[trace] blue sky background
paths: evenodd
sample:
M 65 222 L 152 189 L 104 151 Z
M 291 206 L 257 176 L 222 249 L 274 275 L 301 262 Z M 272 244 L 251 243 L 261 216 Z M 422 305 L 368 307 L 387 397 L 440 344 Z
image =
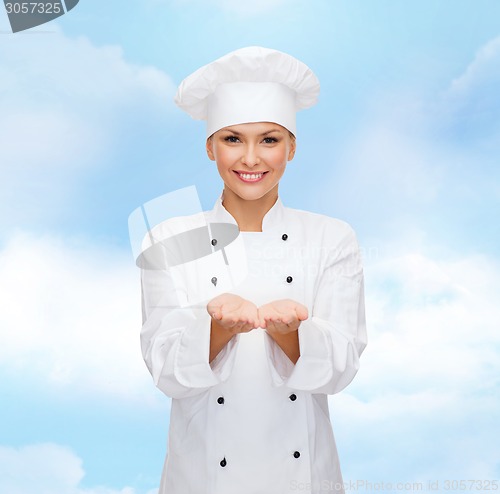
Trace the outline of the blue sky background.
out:
M 10 34 L 6 12 L 0 11 L 0 492 L 12 494 L 154 494 L 158 485 L 165 452 L 170 402 L 154 386 L 139 352 L 140 311 L 139 274 L 129 250 L 127 215 L 145 201 L 182 187 L 196 185 L 203 208 L 211 208 L 223 188 L 216 169 L 204 153 L 204 126 L 177 110 L 172 100 L 177 84 L 195 69 L 232 50 L 252 44 L 282 49 L 304 61 L 317 73 L 322 85 L 319 105 L 298 115 L 298 150 L 279 187 L 284 205 L 315 211 L 348 220 L 356 230 L 365 256 L 369 341 L 358 376 L 347 390 L 329 399 L 345 481 L 361 482 L 350 492 L 409 492 L 412 483 L 441 481 L 467 479 L 499 479 L 500 271 L 500 3 L 495 0 L 377 0 L 275 0 L 244 2 L 221 0 L 141 0 L 96 2 L 81 0 L 76 8 L 58 20 L 23 33 Z

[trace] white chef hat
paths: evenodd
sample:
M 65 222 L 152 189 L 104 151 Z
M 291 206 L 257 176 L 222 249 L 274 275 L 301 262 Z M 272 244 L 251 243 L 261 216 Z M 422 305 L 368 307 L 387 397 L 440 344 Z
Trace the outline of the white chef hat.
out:
M 285 53 L 276 50 L 255 46 L 251 46 L 234 51 L 200 68 L 183 80 L 179 87 L 174 100 L 176 104 L 193 118 L 199 120 L 207 120 L 207 137 L 224 127 L 238 124 L 264 121 L 278 123 L 296 135 L 296 111 L 314 106 L 319 93 L 319 82 L 312 70 L 299 60 Z

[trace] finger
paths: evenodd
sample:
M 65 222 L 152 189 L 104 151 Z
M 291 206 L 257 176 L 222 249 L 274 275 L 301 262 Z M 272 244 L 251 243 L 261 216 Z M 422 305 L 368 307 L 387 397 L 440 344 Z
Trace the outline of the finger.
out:
M 266 327 L 263 329 L 265 329 L 269 332 L 274 332 L 276 328 L 275 327 L 274 323 L 271 321 L 267 321 L 266 323 Z
M 268 326 L 271 330 L 279 330 L 282 325 L 282 323 L 280 319 L 275 317 L 273 317 L 269 319 Z
M 258 323 L 258 327 L 265 329 L 266 328 L 265 315 L 265 310 L 263 310 L 263 307 L 262 307 L 257 310 L 256 318 Z
M 246 324 L 245 327 L 247 332 L 252 330 L 258 327 L 258 321 L 256 325 L 255 321 L 253 319 L 249 319 Z
M 250 319 L 246 319 L 242 322 L 241 327 L 241 331 L 243 332 L 247 332 L 252 329 L 253 329 L 253 321 L 249 320 Z
M 271 332 L 272 331 L 273 331 L 278 334 L 284 334 L 288 332 L 289 332 L 289 330 L 286 324 L 285 324 L 280 321 L 277 321 L 272 324 Z
M 304 320 L 308 318 L 308 311 L 307 307 L 303 306 L 299 306 L 296 311 L 296 313 L 298 317 L 299 320 Z
M 253 319 L 252 320 L 252 324 L 253 328 L 259 328 L 260 326 L 260 321 L 258 317 Z
M 244 325 L 243 330 L 245 332 L 249 332 L 253 330 L 255 326 L 253 323 L 248 323 Z
M 235 333 L 239 333 L 244 332 L 243 330 L 245 326 L 245 323 L 243 322 L 238 322 L 234 325 L 233 329 Z
M 251 313 L 249 313 L 245 319 L 247 324 L 252 326 L 252 328 L 254 328 L 258 327 L 258 321 L 259 323 L 258 316 L 257 318 L 253 312 Z
M 234 318 L 234 317 L 230 319 L 230 327 L 236 329 L 237 329 L 242 325 L 242 321 L 237 318 Z

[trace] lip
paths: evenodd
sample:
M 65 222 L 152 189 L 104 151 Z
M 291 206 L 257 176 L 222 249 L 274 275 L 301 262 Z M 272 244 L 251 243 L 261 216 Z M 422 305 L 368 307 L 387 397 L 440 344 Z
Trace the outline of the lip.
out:
M 257 172 L 252 172 L 238 171 L 234 170 L 234 172 L 242 182 L 249 184 L 258 183 L 263 180 L 265 176 L 268 172 L 267 171 Z M 256 180 L 245 180 L 241 175 L 241 173 L 245 173 L 254 174 L 262 173 L 262 175 L 260 179 Z

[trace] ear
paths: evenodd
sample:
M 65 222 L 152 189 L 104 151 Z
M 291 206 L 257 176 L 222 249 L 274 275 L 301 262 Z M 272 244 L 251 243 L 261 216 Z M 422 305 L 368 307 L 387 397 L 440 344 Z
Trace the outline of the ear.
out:
M 206 143 L 206 148 L 207 154 L 210 160 L 215 161 L 215 158 L 213 150 L 213 141 L 212 137 L 208 137 Z
M 295 138 L 291 138 L 290 141 L 290 148 L 288 156 L 288 161 L 291 161 L 294 157 L 296 150 L 296 140 Z

